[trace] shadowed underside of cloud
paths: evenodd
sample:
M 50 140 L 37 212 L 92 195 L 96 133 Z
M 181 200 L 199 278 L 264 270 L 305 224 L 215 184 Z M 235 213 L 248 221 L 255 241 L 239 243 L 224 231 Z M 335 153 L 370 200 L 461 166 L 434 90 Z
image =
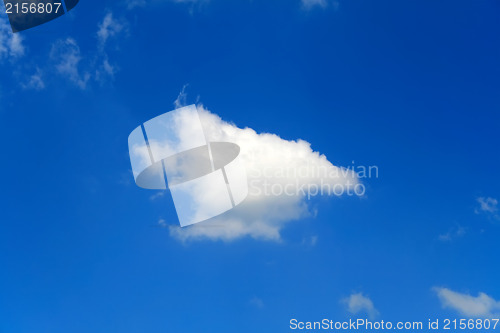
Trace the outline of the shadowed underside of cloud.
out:
M 477 296 L 468 295 L 470 294 L 460 293 L 446 288 L 438 287 L 432 288 L 436 293 L 443 307 L 452 309 L 465 316 L 476 318 L 491 318 L 500 316 L 500 302 L 494 299 L 481 291 Z
M 352 171 L 339 168 L 331 164 L 324 155 L 312 150 L 308 142 L 301 140 L 285 140 L 274 134 L 257 132 L 250 128 L 239 128 L 233 124 L 224 121 L 218 116 L 201 107 L 197 107 L 208 141 L 234 142 L 241 147 L 241 159 L 248 175 L 249 194 L 245 201 L 235 208 L 219 216 L 198 224 L 184 228 L 170 226 L 170 234 L 183 241 L 203 239 L 230 241 L 247 236 L 262 240 L 281 241 L 280 231 L 290 222 L 312 215 L 308 203 L 309 189 L 323 187 L 327 195 L 342 195 L 338 192 L 333 194 L 326 191 L 334 187 L 346 190 L 352 188 L 359 183 L 356 176 Z

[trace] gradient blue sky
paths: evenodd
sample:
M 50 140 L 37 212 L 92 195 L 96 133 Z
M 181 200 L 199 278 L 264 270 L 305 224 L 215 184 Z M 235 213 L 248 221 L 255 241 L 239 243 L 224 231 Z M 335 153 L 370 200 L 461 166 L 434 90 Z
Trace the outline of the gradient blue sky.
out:
M 20 33 L 22 41 L 6 44 L 12 36 L 2 29 L 0 45 L 21 45 L 22 49 L 0 51 L 0 139 L 2 150 L 0 201 L 0 332 L 287 332 L 290 318 L 307 321 L 367 316 L 369 306 L 354 314 L 344 300 L 358 293 L 371 300 L 379 319 L 395 321 L 469 317 L 480 292 L 493 301 L 482 315 L 498 316 L 500 293 L 498 261 L 500 170 L 499 144 L 500 106 L 500 4 L 496 1 L 317 1 L 308 7 L 299 0 L 207 1 L 148 1 L 131 9 L 126 1 L 83 1 L 70 13 L 48 24 Z M 380 178 L 365 180 L 366 197 L 316 198 L 310 204 L 319 214 L 287 225 L 280 243 L 246 238 L 231 242 L 197 241 L 184 244 L 158 226 L 158 220 L 176 221 L 174 206 L 168 196 L 151 201 L 152 193 L 133 185 L 126 137 L 141 123 L 173 108 L 173 103 L 185 83 L 188 103 L 200 102 L 227 121 L 262 132 L 276 133 L 285 139 L 304 139 L 336 165 L 377 165 Z M 454 303 L 442 292 L 453 292 L 463 304 Z M 103 31 L 105 16 L 112 19 Z

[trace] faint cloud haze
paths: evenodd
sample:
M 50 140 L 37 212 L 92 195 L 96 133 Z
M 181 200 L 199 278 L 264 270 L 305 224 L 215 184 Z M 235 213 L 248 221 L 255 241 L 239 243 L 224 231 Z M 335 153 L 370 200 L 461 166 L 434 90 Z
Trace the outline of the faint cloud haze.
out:
M 465 235 L 466 233 L 466 228 L 465 228 L 461 226 L 457 226 L 448 230 L 446 233 L 439 235 L 439 240 L 445 242 L 450 242 Z
M 301 0 L 304 7 L 304 8 L 309 9 L 310 9 L 317 6 L 324 8 L 327 7 L 328 4 L 326 0 Z
M 258 297 L 254 297 L 250 300 L 250 304 L 257 308 L 262 308 L 264 307 L 264 303 L 262 299 Z
M 188 86 L 188 84 L 185 84 L 173 104 L 176 109 L 179 108 L 183 107 L 187 105 L 187 96 L 186 89 Z
M 43 79 L 43 75 L 41 70 L 37 66 L 35 73 L 30 76 L 27 83 L 21 83 L 22 87 L 26 89 L 43 90 L 45 87 L 45 83 Z

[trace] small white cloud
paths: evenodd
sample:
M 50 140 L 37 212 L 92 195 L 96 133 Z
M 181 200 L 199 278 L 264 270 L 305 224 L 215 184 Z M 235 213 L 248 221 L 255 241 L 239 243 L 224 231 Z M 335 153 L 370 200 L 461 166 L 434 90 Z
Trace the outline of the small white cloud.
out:
M 264 303 L 262 299 L 257 297 L 253 297 L 250 301 L 249 303 L 254 306 L 258 308 L 262 308 L 264 307 Z
M 0 61 L 6 58 L 12 59 L 17 58 L 23 56 L 25 52 L 25 48 L 22 42 L 23 40 L 20 34 L 14 34 L 8 22 L 4 18 L 0 17 Z
M 160 218 L 158 222 L 158 226 L 159 226 L 163 228 L 167 227 L 167 224 L 165 220 Z
M 355 293 L 344 299 L 342 301 L 347 307 L 347 311 L 354 315 L 361 314 L 366 314 L 372 319 L 378 316 L 379 314 L 378 310 L 374 306 L 374 305 L 371 299 L 365 296 L 361 293 Z
M 436 293 L 443 307 L 452 309 L 464 316 L 476 318 L 490 318 L 494 317 L 498 318 L 500 315 L 500 302 L 494 299 L 481 291 L 476 297 L 471 295 L 450 290 L 450 289 L 439 287 L 432 288 Z
M 446 233 L 439 235 L 438 239 L 441 241 L 446 242 L 450 242 L 455 239 L 464 236 L 466 233 L 466 228 L 462 227 L 463 226 L 459 226 L 449 229 Z
M 150 195 L 150 200 L 154 201 L 154 200 L 164 197 L 165 193 L 165 191 L 160 191 L 156 193 L 151 196 Z
M 498 200 L 494 198 L 490 197 L 480 197 L 476 199 L 479 204 L 480 205 L 478 209 L 476 209 L 476 213 L 484 212 L 494 214 L 499 211 L 498 210 Z

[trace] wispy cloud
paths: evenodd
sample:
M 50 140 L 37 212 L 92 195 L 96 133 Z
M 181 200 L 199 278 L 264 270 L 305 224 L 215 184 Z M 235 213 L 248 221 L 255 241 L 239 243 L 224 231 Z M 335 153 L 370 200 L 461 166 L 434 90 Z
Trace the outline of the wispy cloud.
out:
M 341 3 L 337 0 L 301 0 L 302 6 L 302 8 L 306 10 L 310 10 L 314 8 L 320 8 L 324 9 L 328 7 L 333 9 L 337 11 Z
M 453 291 L 447 288 L 435 287 L 433 289 L 436 293 L 443 307 L 452 309 L 464 316 L 476 318 L 479 317 L 487 318 L 498 317 L 500 316 L 500 302 L 495 300 L 490 296 L 482 292 L 479 293 L 478 296 L 473 296 L 469 294 Z
M 376 318 L 379 314 L 378 310 L 375 307 L 372 301 L 369 297 L 365 296 L 361 293 L 353 293 L 348 297 L 341 300 L 347 307 L 347 311 L 354 315 L 359 314 L 364 314 L 368 315 L 371 319 Z
M 479 214 L 483 213 L 495 219 L 500 219 L 500 217 L 498 214 L 498 200 L 494 198 L 490 197 L 480 197 L 476 199 L 476 200 L 479 205 L 480 206 L 475 209 L 475 214 Z
M 100 63 L 96 69 L 95 72 L 95 81 L 102 83 L 106 82 L 109 78 L 109 80 L 114 80 L 115 76 L 115 75 L 119 70 L 117 65 L 111 64 L 108 58 L 108 54 L 103 54 L 100 58 Z
M 80 69 L 81 65 L 82 57 L 80 49 L 76 41 L 72 38 L 67 38 L 65 39 L 56 41 L 52 46 L 50 55 L 54 62 L 57 73 L 67 78 L 81 89 L 85 89 L 91 76 L 90 72 Z
M 439 235 L 438 239 L 443 242 L 450 242 L 465 235 L 466 233 L 466 228 L 465 228 L 461 226 L 457 226 L 457 227 L 450 228 L 446 233 Z
M 324 8 L 327 7 L 328 3 L 327 0 L 300 0 L 302 1 L 302 5 L 307 9 L 310 9 L 314 7 L 320 7 Z
M 196 8 L 200 8 L 204 5 L 210 2 L 210 0 L 126 0 L 125 4 L 127 9 L 130 10 L 134 9 L 138 7 L 144 7 L 147 5 L 155 5 L 157 6 L 163 3 L 169 2 L 187 5 L 190 13 L 193 13 Z
M 107 80 L 114 80 L 115 75 L 118 71 L 118 66 L 110 62 L 108 53 L 109 43 L 110 39 L 115 39 L 120 35 L 127 33 L 127 23 L 125 19 L 116 19 L 111 11 L 105 14 L 103 20 L 98 25 L 97 36 L 98 44 L 98 48 L 95 61 L 96 65 L 95 74 L 95 80 L 98 82 L 103 83 Z
M 186 89 L 188 86 L 188 84 L 185 84 L 182 89 L 178 96 L 174 102 L 174 106 L 176 109 L 187 105 L 187 96 Z
M 43 90 L 45 87 L 45 83 L 43 79 L 43 75 L 41 70 L 37 66 L 35 73 L 29 76 L 29 77 L 26 83 L 22 83 L 22 87 L 26 89 Z
M 110 37 L 114 37 L 124 30 L 125 24 L 115 19 L 112 12 L 108 12 L 104 17 L 102 21 L 98 24 L 97 39 L 98 37 L 99 46 L 103 49 Z
M 137 7 L 142 7 L 146 5 L 146 1 L 144 0 L 127 0 L 126 2 L 126 6 L 128 10 L 131 10 Z
M 167 227 L 167 224 L 165 220 L 161 218 L 160 218 L 158 222 L 158 226 L 162 227 L 163 228 Z
M 64 77 L 81 89 L 86 89 L 89 83 L 92 81 L 102 84 L 108 81 L 112 81 L 119 68 L 110 62 L 108 52 L 108 45 L 111 39 L 115 38 L 120 34 L 126 32 L 126 24 L 121 20 L 114 19 L 113 13 L 108 12 L 98 24 L 97 34 L 96 32 L 97 44 L 96 49 L 83 53 L 80 47 L 75 39 L 70 37 L 56 41 L 52 46 L 50 57 L 57 73 Z
M 150 200 L 154 201 L 154 200 L 164 197 L 165 193 L 165 191 L 160 191 L 150 196 Z
M 14 59 L 23 56 L 25 52 L 25 48 L 23 44 L 23 40 L 20 34 L 13 34 L 11 28 L 6 19 L 0 16 L 0 61 L 1 61 L 7 58 L 10 59 Z
M 304 237 L 302 241 L 302 245 L 313 246 L 317 245 L 318 237 L 317 235 L 312 235 L 314 236 Z

